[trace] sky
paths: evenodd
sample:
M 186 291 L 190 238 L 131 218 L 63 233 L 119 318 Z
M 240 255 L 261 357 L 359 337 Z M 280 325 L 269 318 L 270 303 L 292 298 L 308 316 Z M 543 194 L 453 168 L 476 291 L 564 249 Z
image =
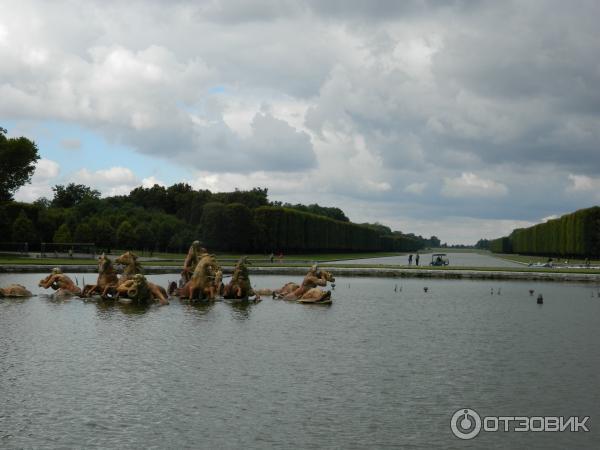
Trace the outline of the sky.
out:
M 449 244 L 474 244 L 478 239 L 505 236 L 511 231 L 600 202 L 600 2 L 595 1 L 289 0 L 173 1 L 60 1 L 0 0 L 0 124 L 12 136 L 25 136 L 37 142 L 41 157 L 31 183 L 19 189 L 14 198 L 29 202 L 43 196 L 51 198 L 53 185 L 74 182 L 97 188 L 105 195 L 126 194 L 135 186 L 187 182 L 195 188 L 222 191 L 267 187 L 270 200 L 340 207 L 353 222 L 379 222 L 396 230 L 440 238 Z

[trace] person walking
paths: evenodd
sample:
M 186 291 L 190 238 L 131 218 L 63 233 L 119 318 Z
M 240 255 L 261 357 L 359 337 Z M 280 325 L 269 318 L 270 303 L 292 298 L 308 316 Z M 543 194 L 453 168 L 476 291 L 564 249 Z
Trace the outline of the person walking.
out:
M 416 266 L 419 266 L 420 255 L 417 253 L 415 257 L 415 262 Z
M 411 254 L 409 254 L 408 263 L 410 267 L 412 265 L 413 255 Z

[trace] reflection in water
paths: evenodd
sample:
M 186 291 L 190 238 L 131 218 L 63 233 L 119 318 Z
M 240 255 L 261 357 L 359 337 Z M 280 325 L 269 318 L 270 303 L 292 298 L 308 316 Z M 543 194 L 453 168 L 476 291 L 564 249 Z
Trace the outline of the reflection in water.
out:
M 192 301 L 181 299 L 180 300 L 181 303 L 187 305 L 187 308 L 195 314 L 202 316 L 206 315 L 214 309 L 215 303 L 214 301 Z
M 225 300 L 224 303 L 228 304 L 231 308 L 232 316 L 234 319 L 241 320 L 246 320 L 250 318 L 250 314 L 252 307 L 255 303 L 244 300 Z
M 150 310 L 152 305 L 142 305 L 130 303 L 123 303 L 118 301 L 98 299 L 98 300 L 94 302 L 99 312 L 99 317 L 106 318 L 112 317 L 117 310 L 126 315 L 133 316 L 144 314 Z

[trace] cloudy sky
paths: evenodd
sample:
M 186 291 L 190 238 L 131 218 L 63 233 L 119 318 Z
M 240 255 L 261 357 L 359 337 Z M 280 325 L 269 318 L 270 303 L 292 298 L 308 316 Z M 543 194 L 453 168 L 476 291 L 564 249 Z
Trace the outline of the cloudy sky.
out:
M 522 1 L 266 0 L 198 1 L 0 1 L 0 124 L 13 136 L 24 135 L 36 141 L 42 156 L 32 183 L 18 191 L 16 199 L 28 201 L 51 194 L 51 186 L 73 181 L 93 186 L 106 195 L 126 193 L 135 186 L 183 182 L 217 191 L 267 186 L 271 199 L 341 207 L 354 222 L 379 222 L 398 230 L 436 236 L 447 243 L 474 243 L 480 238 L 496 238 L 516 228 L 600 202 L 600 1 Z

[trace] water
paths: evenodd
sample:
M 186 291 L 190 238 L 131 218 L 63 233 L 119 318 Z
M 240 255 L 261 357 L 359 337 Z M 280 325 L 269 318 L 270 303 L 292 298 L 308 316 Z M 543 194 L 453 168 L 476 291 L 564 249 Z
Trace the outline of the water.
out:
M 480 253 L 468 252 L 451 252 L 446 254 L 450 262 L 449 267 L 506 267 L 524 267 L 524 265 L 516 263 L 489 255 Z M 408 265 L 408 255 L 397 256 L 339 261 L 340 263 L 349 264 L 380 264 L 403 265 Z M 432 253 L 424 253 L 420 255 L 420 266 L 429 266 L 432 259 Z M 413 265 L 415 264 L 414 255 L 413 253 Z
M 600 300 L 597 286 L 553 283 L 403 279 L 338 278 L 331 306 L 288 303 L 267 298 L 259 304 L 239 306 L 222 302 L 194 307 L 175 300 L 168 306 L 143 309 L 99 305 L 78 300 L 55 302 L 45 296 L 19 300 L 0 299 L 0 446 L 8 448 L 80 448 L 84 447 L 125 448 L 352 448 L 598 448 L 600 411 L 600 351 Z M 473 441 L 459 441 L 450 432 L 450 417 L 458 408 L 473 408 L 482 415 L 591 415 L 590 433 L 483 433 Z M 38 293 L 36 283 L 42 275 L 0 275 L 0 286 L 19 281 Z M 289 279 L 277 276 L 256 276 L 252 281 L 259 287 L 277 287 Z M 545 305 L 537 305 L 528 289 L 543 293 Z M 149 278 L 164 285 L 176 275 L 157 275 Z

